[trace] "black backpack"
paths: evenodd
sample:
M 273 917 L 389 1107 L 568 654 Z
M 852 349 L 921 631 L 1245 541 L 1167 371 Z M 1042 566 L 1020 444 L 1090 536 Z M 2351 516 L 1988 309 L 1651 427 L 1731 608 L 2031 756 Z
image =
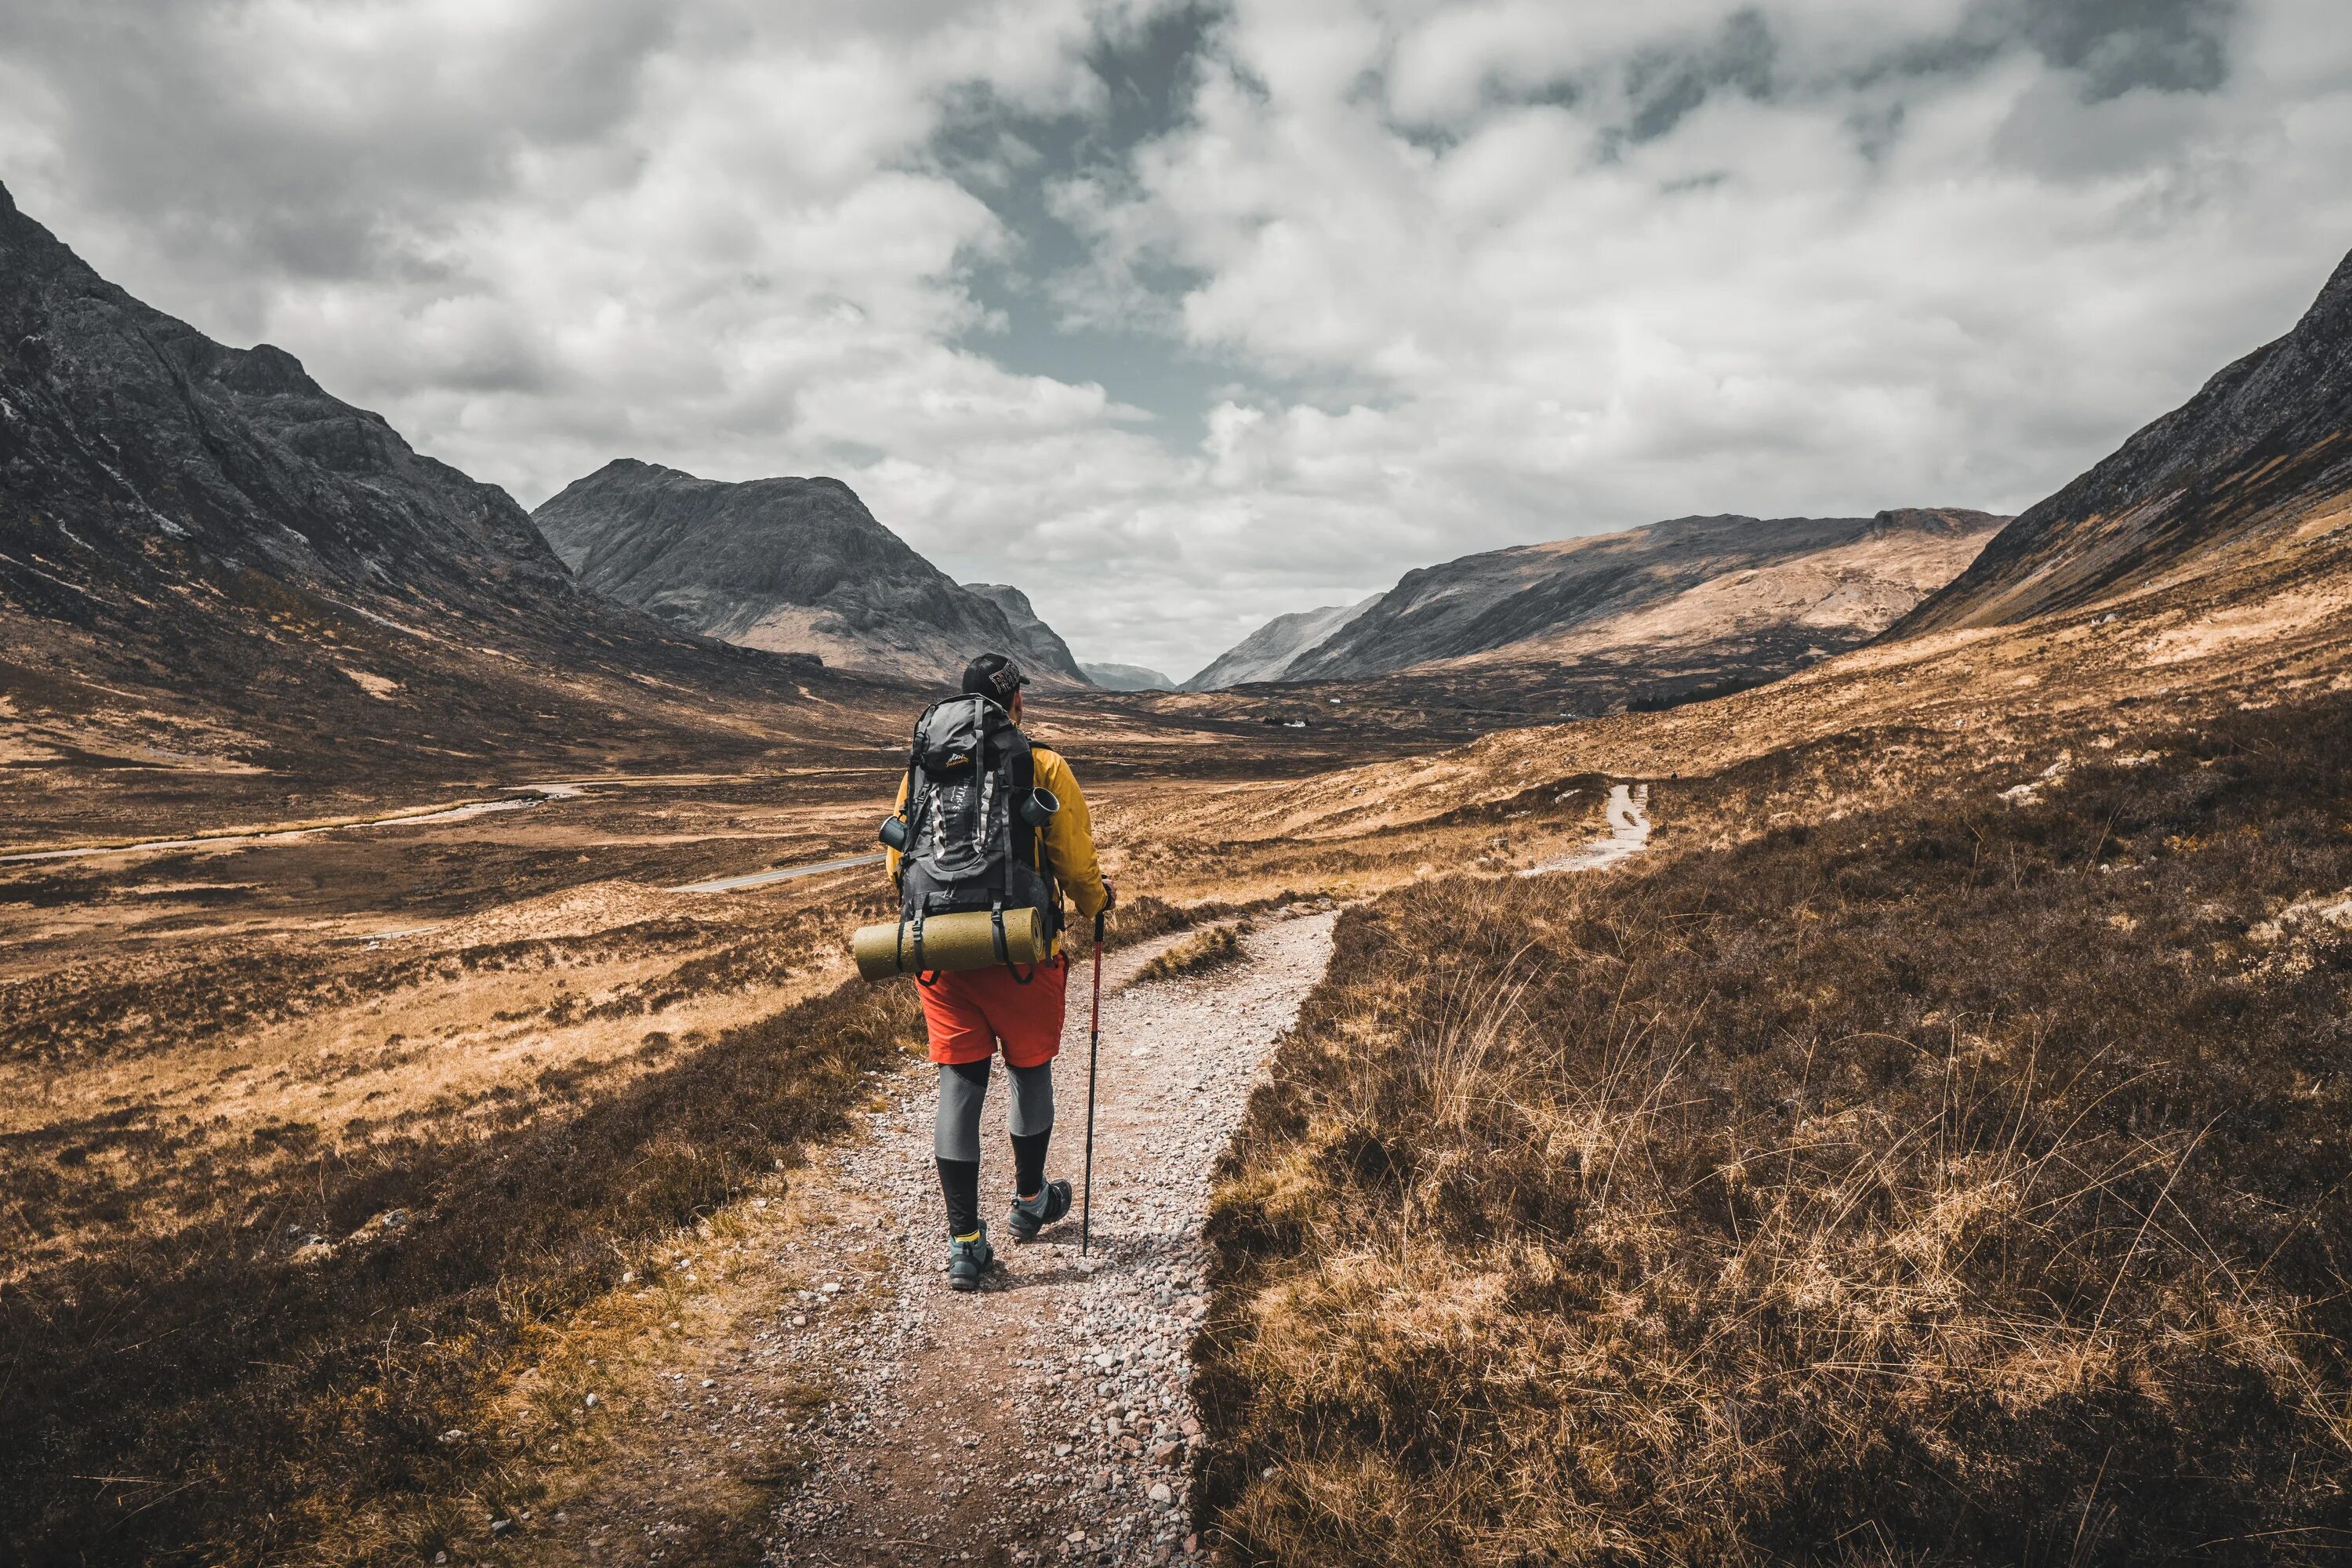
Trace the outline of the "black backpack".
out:
M 1032 746 L 1003 706 L 984 696 L 966 695 L 940 700 L 925 710 L 916 726 L 908 766 L 903 854 L 899 868 L 902 924 L 916 928 L 929 915 L 992 910 L 996 915 L 996 955 L 1025 983 L 1007 955 L 1003 919 L 1005 910 L 1034 907 L 1048 939 L 1060 929 L 1059 890 L 1042 868 L 1038 833 L 1059 804 L 1035 787 Z

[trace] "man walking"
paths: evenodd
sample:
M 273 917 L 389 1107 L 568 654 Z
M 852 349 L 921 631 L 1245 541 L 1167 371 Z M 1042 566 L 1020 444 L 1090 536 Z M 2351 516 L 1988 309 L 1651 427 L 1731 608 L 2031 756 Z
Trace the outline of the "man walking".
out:
M 993 1055 L 1002 1047 L 1013 1096 L 1007 1118 L 1015 1170 L 1015 1194 L 1006 1226 L 1017 1241 L 1027 1241 L 1068 1213 L 1073 1199 L 1070 1182 L 1045 1178 L 1046 1152 L 1055 1120 L 1052 1065 L 1059 1048 L 1066 1002 L 1067 962 L 1056 935 L 1051 955 L 1024 977 L 1013 965 L 918 975 L 931 1060 L 940 1069 L 934 1152 L 950 1227 L 950 1285 L 960 1292 L 977 1289 L 995 1257 L 979 1211 L 980 1121 Z M 1109 909 L 1116 893 L 1100 874 L 1087 806 L 1066 759 L 1031 742 L 1034 785 L 1060 803 L 1032 840 L 1035 871 L 1047 879 L 1050 906 L 1058 911 L 1066 891 L 1085 918 Z M 961 690 L 1003 706 L 1016 729 L 1024 717 L 1024 673 L 1005 655 L 987 652 L 973 659 L 964 670 Z M 886 864 L 895 887 L 902 877 L 902 856 L 892 848 Z M 903 816 L 908 805 L 908 783 L 902 783 L 897 807 Z

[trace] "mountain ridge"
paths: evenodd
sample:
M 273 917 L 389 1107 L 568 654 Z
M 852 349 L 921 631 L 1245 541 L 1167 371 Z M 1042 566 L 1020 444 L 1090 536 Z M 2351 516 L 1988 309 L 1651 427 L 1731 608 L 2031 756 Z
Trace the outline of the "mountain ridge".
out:
M 1025 593 L 1010 584 L 969 583 L 962 585 L 969 591 L 991 601 L 1002 611 L 1017 637 L 1021 637 L 1034 658 L 1040 653 L 1049 656 L 1044 662 L 1045 669 L 1094 685 L 1092 678 L 1056 632 L 1034 610 Z
M 1118 691 L 1174 690 L 1179 684 L 1160 671 L 1144 667 L 1119 663 L 1086 662 L 1081 666 L 1091 682 L 1105 690 Z
M 1868 517 L 1759 519 L 1732 514 L 1675 518 L 1637 529 L 1474 553 L 1406 573 L 1390 591 L 1358 605 L 1276 617 L 1186 684 L 1187 692 L 1261 681 L 1285 686 L 1374 681 L 1400 697 L 1407 686 L 1449 704 L 1473 701 L 1469 688 L 1484 681 L 1537 719 L 1541 701 L 1574 702 L 1573 712 L 1606 709 L 1612 702 L 1675 700 L 1679 692 L 1724 689 L 1777 677 L 1873 637 L 1961 570 L 2006 520 L 1964 508 L 1889 509 Z M 1239 670 L 1273 672 L 1223 680 Z
M 1376 594 L 1347 605 L 1328 606 L 1276 616 L 1181 684 L 1180 689 L 1190 692 L 1214 689 L 1248 683 L 1286 679 L 1287 671 L 1343 628 L 1349 622 L 1378 604 L 1384 595 Z
M 331 754 L 447 763 L 529 739 L 568 750 L 624 736 L 688 745 L 740 733 L 709 721 L 715 694 L 803 706 L 814 660 L 752 658 L 583 595 L 510 496 L 412 448 L 382 416 L 333 398 L 282 348 L 229 348 L 106 280 L 0 188 L 0 612 L 9 629 L 0 658 L 26 720 L 52 727 L 47 746 L 147 745 L 156 753 L 309 765 Z M 649 700 L 643 681 L 667 678 L 672 694 Z
M 992 649 L 1013 653 L 1047 684 L 1086 684 L 1065 644 L 1032 615 L 1041 636 L 1024 633 L 994 598 L 954 582 L 874 517 L 850 487 L 835 478 L 777 477 L 746 481 L 713 480 L 640 459 L 619 458 L 567 486 L 535 510 L 530 520 L 588 588 L 695 633 L 748 647 L 816 654 L 833 668 L 927 683 L 953 682 L 972 655 Z
M 1890 636 L 2011 623 L 2050 610 L 2066 608 L 2150 581 L 2208 552 L 2352 492 L 2352 254 L 2346 255 L 2292 330 L 2217 371 L 2189 401 L 2135 432 L 2115 452 L 2018 517 L 1963 574 L 1890 629 Z

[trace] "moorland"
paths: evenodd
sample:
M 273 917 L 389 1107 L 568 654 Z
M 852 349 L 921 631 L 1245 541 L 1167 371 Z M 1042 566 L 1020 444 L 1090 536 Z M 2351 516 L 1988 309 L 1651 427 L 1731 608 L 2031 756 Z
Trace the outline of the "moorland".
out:
M 1972 565 L 1877 638 L 1752 687 L 1717 666 L 1442 667 L 1219 693 L 1039 692 L 1037 733 L 1068 752 L 1098 809 L 1125 944 L 1310 898 L 1343 906 L 1333 963 L 1254 1089 L 1208 1223 L 1213 1307 L 1190 1352 L 1202 1425 L 1190 1504 L 1201 1552 L 1234 1563 L 2326 1562 L 2352 1547 L 2352 1377 L 2346 1345 L 2352 670 L 2352 268 L 2297 326 L 1997 536 Z M 0 1543 L 33 1563 L 529 1561 L 530 1540 L 489 1529 L 577 1489 L 604 1426 L 560 1369 L 696 1334 L 690 1257 L 798 1183 L 917 1040 L 912 999 L 851 980 L 843 931 L 885 905 L 871 847 L 924 686 L 711 641 L 583 591 L 509 500 L 421 458 L 276 352 L 223 350 L 106 286 L 8 206 L 0 216 L 5 383 L 0 811 Z M 704 1558 L 756 1561 L 760 1525 L 806 1456 L 788 1445 L 735 1458 Z M 1587 875 L 1536 875 L 1594 836 L 1610 790 L 1642 784 L 1654 830 L 1643 852 Z M 1212 986 L 1235 944 L 1212 933 L 1169 951 L 1171 977 Z M 1533 725 L 1571 686 L 1621 710 Z

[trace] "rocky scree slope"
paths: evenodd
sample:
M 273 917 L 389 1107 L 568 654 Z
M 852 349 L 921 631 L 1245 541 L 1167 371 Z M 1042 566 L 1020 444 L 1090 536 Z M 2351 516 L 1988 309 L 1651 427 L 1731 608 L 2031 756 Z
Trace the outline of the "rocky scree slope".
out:
M 579 682 L 652 672 L 721 691 L 789 700 L 811 663 L 759 659 L 688 638 L 582 594 L 510 497 L 413 450 L 382 416 L 334 399 L 284 350 L 226 348 L 105 280 L 0 190 L 0 617 L 10 632 L 0 659 L 22 717 L 45 711 L 74 722 L 97 709 L 182 743 L 308 755 L 341 750 L 414 752 L 422 738 L 670 731 L 676 725 L 648 713 L 614 715 L 614 694 Z
M 1375 595 L 1349 605 L 1324 607 L 1276 616 L 1186 680 L 1179 689 L 1189 691 L 1213 690 L 1246 683 L 1279 681 L 1289 678 L 1289 671 L 1353 620 L 1381 601 L 1383 595 Z
M 542 535 L 587 587 L 686 629 L 750 647 L 814 654 L 835 668 L 929 682 L 954 679 L 976 652 L 1010 651 L 1046 683 L 1085 684 L 1066 646 L 1031 616 L 1042 637 L 1023 634 L 994 599 L 955 583 L 874 518 L 848 485 L 829 478 L 775 478 L 742 482 L 709 480 L 661 466 L 623 458 L 574 482 L 530 514 Z
M 2347 256 L 2293 331 L 2221 370 L 2189 402 L 2136 433 L 2117 451 L 2021 516 L 1990 542 L 1969 569 L 1896 626 L 1894 635 L 2012 623 L 2155 581 L 2224 546 L 2344 507 L 2352 486 L 2352 256 Z

